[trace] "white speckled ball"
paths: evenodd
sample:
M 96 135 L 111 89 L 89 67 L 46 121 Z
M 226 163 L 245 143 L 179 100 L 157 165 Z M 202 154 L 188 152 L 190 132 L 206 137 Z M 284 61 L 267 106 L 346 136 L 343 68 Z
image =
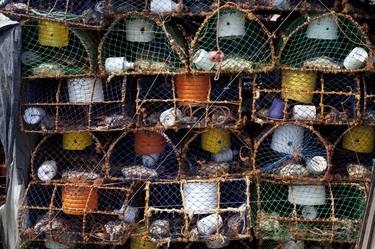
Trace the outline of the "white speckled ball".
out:
M 327 160 L 322 156 L 315 156 L 313 157 L 307 161 L 306 167 L 309 172 L 315 175 L 319 175 L 324 173 L 328 166 Z
M 56 161 L 52 160 L 48 161 L 46 161 L 42 163 L 42 165 L 38 168 L 37 173 L 38 178 L 42 181 L 49 181 L 53 179 L 56 176 L 57 172 L 57 166 Z

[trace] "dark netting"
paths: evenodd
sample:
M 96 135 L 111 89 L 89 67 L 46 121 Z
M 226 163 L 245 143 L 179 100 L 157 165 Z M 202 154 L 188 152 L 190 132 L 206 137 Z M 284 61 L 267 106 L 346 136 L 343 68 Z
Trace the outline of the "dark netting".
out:
M 99 67 L 102 73 L 115 74 L 158 74 L 156 73 L 171 74 L 180 72 L 186 70 L 186 63 L 183 37 L 177 29 L 173 28 L 167 23 L 156 18 L 145 15 L 133 13 L 129 13 L 128 15 L 112 23 L 103 38 L 99 47 Z
M 62 23 L 42 20 L 30 20 L 23 22 L 22 28 L 22 73 L 23 77 L 35 77 L 39 78 L 52 77 L 68 77 L 74 75 L 88 75 L 93 74 L 96 68 L 97 49 L 95 45 L 98 39 L 97 31 L 82 29 L 75 27 L 68 26 Z
M 274 49 L 271 35 L 255 15 L 250 12 L 240 9 L 235 6 L 228 5 L 219 9 L 206 18 L 196 34 L 190 49 L 191 67 L 193 71 L 202 72 L 213 72 L 218 71 L 230 73 L 261 71 L 272 68 L 274 60 Z
M 290 29 L 283 39 L 284 43 L 281 47 L 280 56 L 280 63 L 282 67 L 290 69 L 319 70 L 331 72 L 345 71 L 349 72 L 356 71 L 363 71 L 369 69 L 369 58 L 371 58 L 371 50 L 368 48 L 370 43 L 365 33 L 359 25 L 351 17 L 340 14 L 327 13 L 322 15 L 314 16 L 306 16 L 296 20 Z
M 204 249 L 213 248 L 234 249 L 250 249 L 254 248 L 250 244 L 248 239 L 240 240 L 230 240 L 220 239 L 218 240 L 209 241 L 203 242 L 198 242 L 188 243 L 190 242 L 182 243 L 172 243 L 170 246 L 171 249 Z
M 180 159 L 178 151 L 171 139 L 174 139 L 172 133 L 168 133 L 168 135 L 162 132 L 140 131 L 134 132 L 126 132 L 117 139 L 108 149 L 106 166 L 107 168 L 107 176 L 113 179 L 130 179 L 134 180 L 159 179 L 170 179 L 176 178 L 179 172 Z
M 313 72 L 307 72 L 283 70 L 265 74 L 256 74 L 253 87 L 252 120 L 258 123 L 277 123 L 281 121 L 287 121 L 294 120 L 300 122 L 311 124 L 324 124 L 347 125 L 353 124 L 358 122 L 361 103 L 360 104 L 361 90 L 360 84 L 361 80 L 359 76 L 343 74 L 324 74 Z
M 245 135 L 233 130 L 229 130 L 214 128 L 199 132 L 195 132 L 186 139 L 182 146 L 182 156 L 184 164 L 181 174 L 187 177 L 204 177 L 211 176 L 211 177 L 228 174 L 238 174 L 251 171 L 252 167 L 250 163 L 250 159 L 252 156 L 252 141 L 245 136 Z
M 362 116 L 363 119 L 370 125 L 374 125 L 375 123 L 375 86 L 373 83 L 373 79 L 374 75 L 370 73 L 364 82 L 364 89 L 363 102 L 364 106 L 362 110 L 363 111 Z
M 359 231 L 366 204 L 366 200 L 367 196 L 364 185 L 352 183 L 326 183 L 323 185 L 314 184 L 310 185 L 290 182 L 280 183 L 274 181 L 260 180 L 258 187 L 258 206 L 257 233 L 260 239 L 302 239 L 320 241 L 354 242 L 358 239 Z
M 333 243 L 326 241 L 321 242 L 302 240 L 283 240 L 279 241 L 271 240 L 262 241 L 262 240 L 258 242 L 258 248 L 261 249 L 354 249 L 355 245 L 356 244 L 344 243 Z
M 148 229 L 148 236 L 153 240 L 157 242 L 164 242 L 181 240 L 186 241 L 210 241 L 210 243 L 218 243 L 218 240 L 224 238 L 229 239 L 251 238 L 250 230 L 251 226 L 249 196 L 250 198 L 250 186 L 251 182 L 249 178 L 218 178 L 207 180 L 184 180 L 176 182 L 149 182 L 146 187 L 146 201 L 147 201 L 145 213 L 146 222 Z
M 81 244 L 77 244 L 73 247 L 69 247 L 69 245 L 62 244 L 55 241 L 49 241 L 45 242 L 37 241 L 28 241 L 22 243 L 17 247 L 20 249 L 45 249 L 60 248 L 65 249 L 65 248 L 84 249 L 94 249 L 103 248 L 96 245 Z

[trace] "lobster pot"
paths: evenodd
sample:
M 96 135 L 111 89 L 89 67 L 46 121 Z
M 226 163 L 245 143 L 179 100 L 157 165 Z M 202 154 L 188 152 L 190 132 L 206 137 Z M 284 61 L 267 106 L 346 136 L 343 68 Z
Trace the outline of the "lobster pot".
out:
M 359 121 L 361 81 L 360 77 L 343 74 L 324 74 L 308 71 L 301 72 L 295 71 L 284 70 L 281 72 L 275 72 L 255 75 L 253 92 L 252 107 L 252 120 L 258 123 L 276 123 L 282 121 L 296 120 L 301 123 L 312 124 L 329 124 L 342 125 L 353 124 Z
M 153 241 L 161 243 L 168 241 L 176 241 L 180 240 L 191 241 L 211 241 L 211 246 L 215 246 L 219 241 L 220 236 L 224 236 L 228 240 L 240 238 L 250 238 L 250 212 L 248 200 L 251 182 L 249 178 L 229 178 L 223 179 L 220 178 L 208 180 L 200 179 L 185 180 L 169 182 L 156 182 L 158 181 L 147 182 L 146 190 L 149 190 L 149 197 L 145 212 L 146 214 L 147 234 Z M 198 229 L 198 237 L 192 235 L 196 233 Z
M 31 162 L 32 176 L 35 181 L 41 181 L 47 182 L 49 181 L 56 182 L 65 181 L 63 180 L 78 177 L 88 178 L 92 180 L 97 178 L 102 175 L 103 164 L 101 161 L 104 156 L 103 148 L 99 140 L 90 133 L 84 132 L 73 132 L 75 133 L 70 133 L 50 135 L 43 138 L 33 151 Z
M 60 23 L 48 21 L 42 21 L 30 20 L 23 23 L 22 28 L 23 35 L 22 38 L 22 52 L 21 56 L 22 68 L 22 76 L 25 78 L 44 78 L 48 77 L 59 78 L 63 77 L 87 75 L 93 74 L 96 68 L 96 63 L 97 53 L 95 46 L 98 40 L 98 34 L 94 31 L 88 31 L 74 27 L 66 26 Z
M 91 181 L 83 181 L 82 178 L 59 184 L 51 183 L 38 183 L 33 181 L 28 185 L 20 207 L 19 218 L 19 227 L 20 235 L 27 240 L 46 241 L 46 246 L 58 243 L 66 245 L 73 246 L 77 243 L 83 244 L 92 243 L 105 245 L 118 244 L 124 243 L 127 239 L 139 220 L 138 215 L 133 215 L 134 219 L 129 219 L 129 202 L 134 190 L 135 185 L 125 182 L 116 185 L 116 187 L 95 184 Z
M 173 179 L 178 175 L 180 162 L 178 152 L 175 146 L 173 134 L 171 133 L 156 132 L 140 130 L 136 132 L 125 132 L 110 145 L 108 152 L 107 161 L 108 169 L 106 173 L 108 177 L 115 180 L 128 179 L 134 180 L 163 179 Z
M 317 70 L 328 72 L 344 72 L 363 71 L 367 70 L 371 52 L 367 49 L 369 41 L 365 33 L 358 24 L 348 15 L 327 13 L 311 17 L 302 17 L 294 23 L 285 31 L 280 43 L 282 43 L 280 53 L 280 63 L 283 68 L 294 69 Z M 363 44 L 362 46 L 357 44 Z
M 254 151 L 255 163 L 254 167 L 265 175 L 269 175 L 273 177 L 320 177 L 328 171 L 328 165 L 329 159 L 328 146 L 326 142 L 318 132 L 312 127 L 290 123 L 279 124 L 265 130 L 256 142 Z
M 180 72 L 186 70 L 186 63 L 183 50 L 183 39 L 178 30 L 170 27 L 163 27 L 159 19 L 138 14 L 130 14 L 112 23 L 102 40 L 99 47 L 99 68 L 102 73 L 113 74 L 153 74 L 164 73 L 164 74 Z
M 11 2 L 7 5 L 3 6 L 5 13 L 10 15 L 30 18 L 42 18 L 47 21 L 42 22 L 59 21 L 74 25 L 88 27 L 99 27 L 103 26 L 108 15 L 108 7 L 106 2 L 95 0 L 84 1 L 74 0 L 73 1 L 69 0 L 56 1 L 52 0 L 32 0 L 30 1 L 16 0 Z M 95 12 L 95 16 L 89 14 L 94 10 Z M 23 6 L 20 4 L 25 4 L 28 6 Z M 48 26 L 44 26 L 48 31 Z
M 222 72 L 232 73 L 261 71 L 269 68 L 273 66 L 274 58 L 274 50 L 272 41 L 270 34 L 256 16 L 249 12 L 232 5 L 225 5 L 208 16 L 199 29 L 192 43 L 192 47 L 190 57 L 191 58 L 190 65 L 193 71 L 206 72 L 214 72 L 218 70 Z M 216 41 L 217 36 L 220 48 L 224 55 L 217 52 Z M 218 62 L 222 59 L 222 63 Z
M 366 204 L 366 196 L 365 185 L 353 183 L 327 183 L 323 185 L 319 182 L 307 185 L 296 181 L 285 181 L 283 184 L 273 180 L 267 180 L 263 179 L 258 182 L 258 202 L 257 225 L 256 229 L 257 237 L 263 239 L 324 241 L 347 242 L 352 243 L 357 240 Z

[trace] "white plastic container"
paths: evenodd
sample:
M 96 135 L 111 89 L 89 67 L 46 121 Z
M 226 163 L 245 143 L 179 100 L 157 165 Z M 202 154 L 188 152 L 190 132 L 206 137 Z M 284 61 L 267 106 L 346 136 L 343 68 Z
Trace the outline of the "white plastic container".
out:
M 132 42 L 140 42 L 144 43 L 152 41 L 155 37 L 154 24 L 145 18 L 139 17 L 140 18 L 131 19 L 126 22 L 126 37 L 127 41 Z
M 301 149 L 302 147 L 304 135 L 304 127 L 293 125 L 287 124 L 276 129 L 274 132 L 272 137 L 271 148 L 275 151 L 292 155 L 296 152 L 297 149 Z
M 177 122 L 178 120 L 182 118 L 182 113 L 178 108 L 174 109 L 175 108 L 170 108 L 161 113 L 159 117 L 159 122 L 165 127 L 170 127 L 174 126 Z
M 43 108 L 39 107 L 29 107 L 25 109 L 23 116 L 24 121 L 28 124 L 33 125 L 40 123 L 43 118 L 47 115 L 45 110 Z
M 294 119 L 301 120 L 312 120 L 316 119 L 316 107 L 312 105 L 294 105 L 293 108 L 292 114 Z
M 289 187 L 288 200 L 289 202 L 294 203 L 298 205 L 314 206 L 319 205 L 324 205 L 326 202 L 326 193 L 325 186 L 321 185 L 295 185 Z
M 334 40 L 338 39 L 339 30 L 337 25 L 336 22 L 332 16 L 323 16 L 325 17 L 318 18 L 318 19 L 311 22 L 309 24 L 306 31 L 306 37 L 311 39 L 330 40 Z
M 104 98 L 103 87 L 101 79 L 95 78 L 75 78 L 71 79 L 68 79 L 68 89 L 69 101 L 72 103 L 82 103 L 99 102 L 104 101 Z
M 232 12 L 221 14 L 220 15 L 219 20 L 218 37 L 225 38 L 230 38 L 241 37 L 245 35 L 245 17 L 243 13 L 238 11 L 234 12 Z
M 119 73 L 124 72 L 129 70 L 134 69 L 134 63 L 130 62 L 127 61 L 125 57 L 110 57 L 105 59 L 105 69 L 107 73 Z
M 52 160 L 47 160 L 49 161 L 44 161 L 41 166 L 40 165 L 37 171 L 37 175 L 40 181 L 49 181 L 53 179 L 56 176 L 57 172 L 57 166 L 56 161 Z
M 212 69 L 215 65 L 210 59 L 209 53 L 210 55 L 210 53 L 203 49 L 199 49 L 195 54 L 193 57 L 193 63 L 196 68 L 200 70 L 204 70 L 208 71 Z
M 219 229 L 222 227 L 223 223 L 221 216 L 217 214 L 211 214 L 199 220 L 198 219 L 197 226 L 198 232 L 203 235 L 209 235 L 213 234 Z
M 213 213 L 217 206 L 218 205 L 217 200 L 217 184 L 209 182 L 188 182 L 183 185 L 184 196 L 185 200 L 185 211 L 191 214 L 204 214 Z
M 355 47 L 348 55 L 344 60 L 343 64 L 346 69 L 359 69 L 365 66 L 367 60 L 369 56 L 369 55 L 365 49 L 361 47 Z
M 176 11 L 177 7 L 177 5 L 174 1 L 168 0 L 152 0 L 150 6 L 150 8 L 151 12 L 155 13 L 172 12 Z
M 318 175 L 323 174 L 326 170 L 328 166 L 327 159 L 322 156 L 315 156 L 308 160 L 307 159 L 306 168 L 311 174 Z

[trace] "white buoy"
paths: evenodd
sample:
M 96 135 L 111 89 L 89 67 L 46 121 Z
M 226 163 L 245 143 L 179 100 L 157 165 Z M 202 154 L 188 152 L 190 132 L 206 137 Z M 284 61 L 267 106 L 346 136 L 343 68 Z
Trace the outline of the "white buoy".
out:
M 104 101 L 104 98 L 103 87 L 101 79 L 97 78 L 73 78 L 67 80 L 68 88 L 69 101 L 72 103 L 81 103 L 100 102 Z
M 306 31 L 306 37 L 311 39 L 330 40 L 334 40 L 338 39 L 339 30 L 336 22 L 332 16 L 325 16 L 320 18 L 319 18 L 309 23 L 309 24 Z
M 150 42 L 155 38 L 154 24 L 150 21 L 142 17 L 140 17 L 136 18 L 130 19 L 126 21 L 126 40 L 130 42 L 139 42 L 143 43 Z
M 243 13 L 238 11 L 234 12 L 232 12 L 220 14 L 219 23 L 218 33 L 218 37 L 223 38 L 230 38 L 241 37 L 245 35 L 245 17 Z
M 312 105 L 296 105 L 294 106 L 293 107 L 292 116 L 294 119 L 301 120 L 312 120 L 316 119 L 316 107 Z
M 173 127 L 177 122 L 179 120 L 182 118 L 182 112 L 177 108 L 170 108 L 161 113 L 159 117 L 159 122 L 165 127 Z
M 25 109 L 23 116 L 24 121 L 28 124 L 33 125 L 40 123 L 43 118 L 47 115 L 45 110 L 43 108 L 39 107 L 29 107 Z
M 193 64 L 196 68 L 200 70 L 204 70 L 208 71 L 212 69 L 215 65 L 215 63 L 210 60 L 210 53 L 212 52 L 207 52 L 207 51 L 203 49 L 200 49 L 194 54 L 193 59 Z
M 105 69 L 107 73 L 119 73 L 124 72 L 129 70 L 134 69 L 134 63 L 130 62 L 127 61 L 125 57 L 110 57 L 105 59 Z
M 324 185 L 294 185 L 289 187 L 288 196 L 288 201 L 291 203 L 299 205 L 311 206 L 324 205 L 326 202 L 326 190 Z
M 142 162 L 144 166 L 149 167 L 149 168 L 154 166 L 156 165 L 158 160 L 159 160 L 160 154 L 161 153 L 149 153 L 151 154 L 143 155 L 142 156 Z
M 223 223 L 221 216 L 217 214 L 211 214 L 199 220 L 198 219 L 197 226 L 198 232 L 203 235 L 210 235 L 214 233 L 219 229 L 222 227 Z
M 319 175 L 325 172 L 328 166 L 328 164 L 326 158 L 322 156 L 315 156 L 310 159 L 307 160 L 307 162 L 306 167 L 309 172 L 315 175 Z
M 361 47 L 355 47 L 346 57 L 344 60 L 343 64 L 346 69 L 359 69 L 365 66 L 367 60 L 369 56 L 368 52 L 363 48 Z
M 216 209 L 218 204 L 217 201 L 217 184 L 213 182 L 188 182 L 183 185 L 183 192 L 185 200 L 185 211 L 191 215 L 194 214 L 203 214 L 212 213 Z
M 155 13 L 172 12 L 176 11 L 177 7 L 177 5 L 174 1 L 168 0 L 152 0 L 150 6 L 150 8 L 151 12 Z
M 271 148 L 275 151 L 282 153 L 285 153 L 293 156 L 298 149 L 302 149 L 303 140 L 304 136 L 304 127 L 299 126 L 295 125 L 288 125 L 290 124 L 279 127 L 275 130 L 272 137 Z
M 37 174 L 38 178 L 42 181 L 49 181 L 53 179 L 56 176 L 57 172 L 57 165 L 56 161 L 52 160 L 48 160 L 50 161 L 44 161 L 41 166 L 38 167 Z

